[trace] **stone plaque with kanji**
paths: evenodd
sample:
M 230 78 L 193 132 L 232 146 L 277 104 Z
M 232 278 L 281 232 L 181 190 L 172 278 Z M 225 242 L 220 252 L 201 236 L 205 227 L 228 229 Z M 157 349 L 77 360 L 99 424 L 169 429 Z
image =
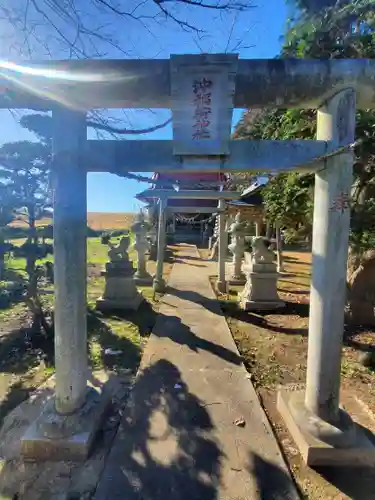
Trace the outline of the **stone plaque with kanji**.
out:
M 195 155 L 199 156 L 222 155 L 228 155 L 233 106 L 233 99 L 235 87 L 235 77 L 237 66 L 237 55 L 229 54 L 221 55 L 171 56 L 171 90 L 173 121 L 173 132 L 174 154 L 179 155 Z

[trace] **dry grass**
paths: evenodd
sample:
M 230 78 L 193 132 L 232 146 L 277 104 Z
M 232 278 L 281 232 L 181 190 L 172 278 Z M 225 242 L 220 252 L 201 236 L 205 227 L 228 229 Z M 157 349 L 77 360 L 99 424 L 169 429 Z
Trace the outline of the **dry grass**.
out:
M 245 312 L 238 310 L 236 303 L 237 295 L 243 287 L 232 287 L 227 301 L 221 303 L 233 336 L 275 432 L 282 447 L 290 468 L 299 487 L 302 497 L 311 500 L 341 500 L 353 498 L 358 499 L 375 499 L 375 469 L 366 469 L 346 468 L 344 475 L 340 469 L 331 470 L 330 474 L 324 469 L 316 471 L 305 466 L 287 429 L 276 408 L 276 397 L 278 386 L 290 383 L 304 383 L 306 379 L 307 351 L 310 289 L 311 257 L 309 253 L 285 252 L 286 273 L 281 276 L 278 283 L 279 296 L 287 303 L 284 310 L 272 312 Z M 365 403 L 370 412 L 375 412 L 375 373 L 360 363 L 361 347 L 375 342 L 375 332 L 366 330 L 346 332 L 342 355 L 342 392 L 341 401 L 351 414 L 360 421 L 369 429 L 375 430 L 375 422 L 366 417 L 365 412 L 356 413 L 358 406 L 351 403 L 352 399 L 358 398 Z
M 95 230 L 108 230 L 125 229 L 129 227 L 133 222 L 135 217 L 135 213 L 108 213 L 92 212 L 88 212 L 87 216 L 88 222 L 88 226 Z M 52 218 L 44 218 L 36 222 L 38 226 L 44 226 L 48 225 L 52 223 Z M 17 227 L 27 227 L 25 222 L 21 219 L 11 223 L 10 226 Z
M 108 213 L 90 212 L 87 214 L 88 222 L 88 226 L 95 230 L 103 230 L 112 229 L 112 230 L 129 228 L 134 221 L 135 215 L 134 213 Z
M 14 221 L 9 224 L 10 227 L 21 227 L 25 228 L 28 227 L 25 221 L 20 217 L 19 219 Z M 37 227 L 41 227 L 46 226 L 52 223 L 52 219 L 50 218 L 44 218 L 35 222 Z

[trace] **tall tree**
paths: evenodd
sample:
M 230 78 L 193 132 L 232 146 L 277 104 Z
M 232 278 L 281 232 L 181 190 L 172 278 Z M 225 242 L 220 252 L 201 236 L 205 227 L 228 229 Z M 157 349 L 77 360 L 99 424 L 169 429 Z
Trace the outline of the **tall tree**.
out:
M 46 323 L 41 303 L 38 296 L 38 269 L 35 262 L 41 255 L 41 247 L 39 243 L 36 222 L 48 214 L 51 206 L 51 193 L 49 181 L 50 157 L 50 148 L 47 144 L 40 142 L 19 141 L 5 144 L 0 148 L 0 167 L 6 177 L 6 187 L 12 191 L 15 219 L 21 219 L 28 227 L 27 240 L 17 251 L 26 258 L 26 271 L 28 276 L 26 302 L 33 315 L 33 327 L 39 332 L 42 325 L 45 331 L 49 333 L 49 327 Z
M 9 245 L 6 244 L 4 231 L 7 225 L 15 219 L 16 197 L 11 184 L 8 179 L 8 171 L 0 166 L 0 281 L 4 279 L 5 261 L 5 255 Z
M 309 15 L 318 13 L 323 10 L 328 8 L 346 4 L 350 3 L 350 0 L 287 0 L 286 2 L 299 11 L 300 14 L 305 15 Z
M 339 2 L 333 6 L 320 10 L 319 14 L 311 13 L 298 20 L 287 32 L 281 57 L 326 58 L 349 58 L 358 57 L 375 58 L 375 0 L 359 0 L 355 3 Z M 355 179 L 352 195 L 352 220 L 351 241 L 352 247 L 357 253 L 375 245 L 375 238 L 373 232 L 375 205 L 375 110 L 362 110 L 357 113 L 356 138 L 361 141 L 355 151 L 355 163 L 354 167 Z M 309 232 L 311 225 L 314 176 L 300 176 L 293 174 L 284 174 L 273 178 L 265 190 L 266 210 L 272 217 L 276 216 L 293 232 L 297 227 L 305 234 Z M 247 137 L 267 139 L 314 139 L 316 132 L 316 117 L 312 110 L 270 110 L 257 115 L 246 114 L 237 128 L 235 135 L 240 138 Z M 306 219 L 301 218 L 301 214 L 305 214 Z M 300 223 L 305 219 L 306 225 Z

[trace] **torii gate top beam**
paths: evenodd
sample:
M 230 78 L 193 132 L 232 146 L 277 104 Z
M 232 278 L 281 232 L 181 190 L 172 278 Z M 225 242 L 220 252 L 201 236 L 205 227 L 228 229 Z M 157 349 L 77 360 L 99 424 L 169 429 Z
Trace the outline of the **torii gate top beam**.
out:
M 84 60 L 52 61 L 20 65 L 1 63 L 0 68 L 1 72 L 0 85 L 0 108 L 28 108 L 46 110 L 54 108 L 57 103 L 79 109 L 112 108 L 171 108 L 171 89 L 170 60 L 166 59 L 145 60 Z M 360 59 L 338 60 L 319 60 L 281 59 L 259 60 L 239 60 L 235 82 L 234 108 L 286 107 L 317 108 L 330 96 L 345 88 L 353 88 L 357 94 L 357 107 L 362 108 L 375 108 L 375 60 Z

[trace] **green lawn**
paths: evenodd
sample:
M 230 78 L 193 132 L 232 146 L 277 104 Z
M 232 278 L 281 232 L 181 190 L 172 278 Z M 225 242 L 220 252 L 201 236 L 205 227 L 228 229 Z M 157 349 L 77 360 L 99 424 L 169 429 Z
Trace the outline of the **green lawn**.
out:
M 151 287 L 144 287 L 140 289 L 145 299 L 136 312 L 121 312 L 115 315 L 103 315 L 95 309 L 96 299 L 102 295 L 105 283 L 100 271 L 108 260 L 108 246 L 101 244 L 100 238 L 87 238 L 88 285 L 87 290 L 87 313 L 88 357 L 92 370 L 102 370 L 123 376 L 128 380 L 137 372 L 143 349 L 156 320 L 160 297 L 157 293 L 155 298 Z M 8 307 L 0 302 L 0 319 L 2 330 L 0 341 L 0 426 L 10 411 L 23 401 L 54 372 L 54 347 L 53 338 L 33 334 L 31 345 L 25 342 L 25 335 L 21 328 L 28 316 L 28 310 L 23 302 L 14 303 Z M 2 290 L 6 290 L 25 279 L 25 259 L 11 259 L 7 260 L 7 281 L 0 282 L 0 300 Z M 54 297 L 52 285 L 47 282 L 41 282 L 41 297 L 46 310 L 53 308 Z M 129 256 L 135 266 L 136 254 L 130 249 Z M 172 267 L 172 263 L 166 263 L 164 268 L 166 276 Z M 53 261 L 53 254 L 40 261 L 36 264 L 43 264 L 45 260 Z M 149 272 L 155 271 L 155 263 L 150 261 Z M 14 244 L 21 245 L 24 241 L 15 239 Z M 113 237 L 112 242 L 116 241 Z
M 133 371 L 137 368 L 144 343 L 155 322 L 158 299 L 153 299 L 152 287 L 143 287 L 139 289 L 146 299 L 138 311 L 120 316 L 105 316 L 95 310 L 96 299 L 101 296 L 104 289 L 105 281 L 98 273 L 108 260 L 108 246 L 101 244 L 100 238 L 87 238 L 88 287 L 87 291 L 88 305 L 88 330 L 90 358 L 93 368 L 120 367 Z M 0 286 L 6 287 L 25 276 L 25 259 L 19 258 L 9 258 L 6 263 L 9 277 L 9 282 L 0 282 Z M 16 303 L 5 309 L 0 309 L 0 320 L 6 321 L 26 312 L 25 304 L 21 303 Z M 46 307 L 53 307 L 54 298 L 52 285 L 43 285 L 41 292 L 42 301 Z M 111 349 L 121 351 L 118 356 L 105 356 L 105 349 Z M 53 254 L 44 259 L 38 260 L 36 264 L 40 265 L 47 261 L 53 261 Z M 136 266 L 136 252 L 129 250 L 129 257 Z M 95 272 L 91 276 L 90 267 L 95 266 Z M 15 244 L 22 244 L 21 240 L 15 240 Z M 111 243 L 116 243 L 115 237 Z

